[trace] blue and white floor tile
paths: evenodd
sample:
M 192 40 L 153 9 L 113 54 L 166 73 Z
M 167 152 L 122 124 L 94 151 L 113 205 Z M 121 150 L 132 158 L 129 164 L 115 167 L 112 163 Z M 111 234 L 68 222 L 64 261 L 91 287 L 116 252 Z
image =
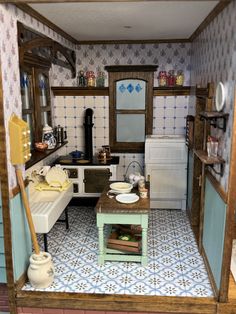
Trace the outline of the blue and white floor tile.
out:
M 148 236 L 148 266 L 142 267 L 140 263 L 122 262 L 107 262 L 101 266 L 97 265 L 98 237 L 96 225 L 96 216 L 93 208 L 83 207 L 70 207 L 69 212 L 69 220 L 70 228 L 66 231 L 64 223 L 56 223 L 48 235 L 48 249 L 52 256 L 55 268 L 55 278 L 53 283 L 49 288 L 40 290 L 49 291 L 87 293 L 110 294 L 170 296 L 212 297 L 213 293 L 203 261 L 198 251 L 197 245 L 185 212 L 177 210 L 152 210 L 150 214 Z M 22 288 L 26 290 L 36 290 L 28 283 Z M 40 245 L 43 251 L 43 238 L 39 236 Z

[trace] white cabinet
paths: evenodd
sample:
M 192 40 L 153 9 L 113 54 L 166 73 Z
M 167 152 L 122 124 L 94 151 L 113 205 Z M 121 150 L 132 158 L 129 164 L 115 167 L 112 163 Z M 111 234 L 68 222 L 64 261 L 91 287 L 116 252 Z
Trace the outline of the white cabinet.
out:
M 67 169 L 69 174 L 69 177 L 73 184 L 73 197 L 95 197 L 100 196 L 100 193 L 92 192 L 87 192 L 88 188 L 86 189 L 85 175 L 86 171 L 84 170 L 108 170 L 109 176 L 109 180 L 111 181 L 115 181 L 117 177 L 117 165 L 115 164 L 110 164 L 112 165 L 96 166 L 87 166 L 67 165 L 63 165 L 63 169 Z M 95 186 L 96 184 L 96 174 L 94 178 Z
M 186 209 L 186 199 L 187 177 L 187 152 L 185 144 L 185 138 L 182 136 L 158 136 L 152 135 L 147 137 L 145 143 L 145 179 L 150 181 L 150 189 L 151 207 L 154 208 L 181 209 Z

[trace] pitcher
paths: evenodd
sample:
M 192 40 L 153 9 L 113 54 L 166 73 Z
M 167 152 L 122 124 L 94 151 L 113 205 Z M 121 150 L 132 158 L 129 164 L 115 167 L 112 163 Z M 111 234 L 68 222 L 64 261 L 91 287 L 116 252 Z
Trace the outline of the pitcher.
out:
M 42 142 L 46 143 L 48 145 L 48 149 L 54 149 L 56 145 L 56 140 L 53 134 L 53 128 L 46 124 L 43 129 Z

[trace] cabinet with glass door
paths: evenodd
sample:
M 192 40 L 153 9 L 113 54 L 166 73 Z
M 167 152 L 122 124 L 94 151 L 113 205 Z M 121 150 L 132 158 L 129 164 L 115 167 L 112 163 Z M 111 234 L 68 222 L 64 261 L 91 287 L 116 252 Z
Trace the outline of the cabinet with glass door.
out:
M 29 124 L 31 133 L 31 141 L 32 149 L 35 142 L 41 141 L 42 137 L 42 129 L 46 124 L 51 125 L 51 112 L 50 89 L 48 69 L 33 67 L 29 67 L 25 66 L 21 68 L 21 86 L 22 108 L 22 115 L 24 120 Z

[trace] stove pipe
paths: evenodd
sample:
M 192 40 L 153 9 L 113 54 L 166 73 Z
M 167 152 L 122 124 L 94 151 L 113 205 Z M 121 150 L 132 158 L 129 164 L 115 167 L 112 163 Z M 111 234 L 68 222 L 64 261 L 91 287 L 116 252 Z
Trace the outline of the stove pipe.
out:
M 92 128 L 94 124 L 92 122 L 93 110 L 90 108 L 89 108 L 87 109 L 86 110 L 84 123 L 85 133 L 85 158 L 89 160 L 92 160 L 93 156 L 93 151 L 92 134 Z

